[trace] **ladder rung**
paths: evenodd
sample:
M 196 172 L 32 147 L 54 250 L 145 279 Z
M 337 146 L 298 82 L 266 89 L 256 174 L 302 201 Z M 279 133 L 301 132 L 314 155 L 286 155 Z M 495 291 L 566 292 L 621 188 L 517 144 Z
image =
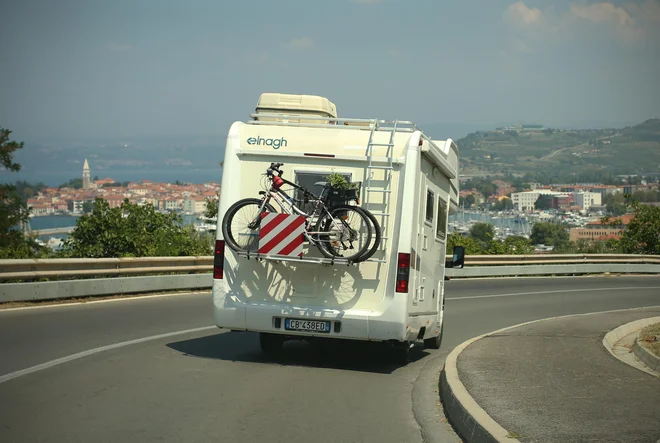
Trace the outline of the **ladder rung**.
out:
M 368 164 L 367 169 L 376 169 L 389 170 L 393 170 L 393 167 L 391 166 L 377 166 L 369 165 Z
M 372 215 L 377 216 L 390 216 L 390 214 L 389 213 L 381 212 L 371 212 Z
M 368 259 L 365 261 L 369 262 L 384 263 L 387 261 L 384 259 Z
M 395 145 L 392 143 L 371 143 L 368 145 L 373 146 L 385 146 L 392 147 Z
M 365 190 L 368 192 L 386 193 L 391 193 L 391 190 L 373 189 L 369 189 L 369 188 Z

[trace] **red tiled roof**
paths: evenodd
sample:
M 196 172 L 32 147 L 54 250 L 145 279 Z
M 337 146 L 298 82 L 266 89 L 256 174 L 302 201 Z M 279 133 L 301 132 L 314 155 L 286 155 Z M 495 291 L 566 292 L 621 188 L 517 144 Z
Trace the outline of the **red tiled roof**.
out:
M 623 225 L 625 226 L 629 224 L 632 219 L 634 219 L 634 214 L 624 214 L 624 215 L 616 217 L 610 217 L 610 222 L 613 222 L 617 220 L 620 220 Z M 602 224 L 601 220 L 597 220 L 586 224 L 589 225 L 600 225 Z

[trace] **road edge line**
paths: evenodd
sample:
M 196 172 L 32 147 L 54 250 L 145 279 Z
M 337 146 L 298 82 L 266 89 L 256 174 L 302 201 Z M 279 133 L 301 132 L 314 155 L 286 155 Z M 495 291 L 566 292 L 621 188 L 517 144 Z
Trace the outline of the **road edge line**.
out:
M 207 327 L 196 328 L 178 331 L 130 340 L 100 347 L 91 349 L 63 357 L 30 367 L 16 371 L 0 376 L 0 384 L 16 378 L 53 367 L 65 363 L 99 353 L 127 346 L 174 336 L 214 329 L 218 326 L 205 326 Z
M 440 378 L 440 392 L 442 403 L 452 426 L 457 430 L 458 434 L 468 442 L 507 443 L 521 442 L 493 419 L 476 401 L 469 393 L 459 377 L 457 365 L 457 360 L 462 351 L 471 344 L 485 337 L 520 327 L 540 322 L 570 317 L 575 317 L 618 312 L 631 311 L 653 308 L 660 308 L 660 305 L 649 306 L 557 316 L 529 321 L 492 331 L 467 340 L 460 344 L 450 352 L 446 359 Z

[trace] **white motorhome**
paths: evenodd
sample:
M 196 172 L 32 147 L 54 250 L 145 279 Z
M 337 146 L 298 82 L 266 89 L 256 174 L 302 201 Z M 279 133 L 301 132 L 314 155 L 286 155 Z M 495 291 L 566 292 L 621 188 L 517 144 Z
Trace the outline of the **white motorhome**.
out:
M 447 216 L 458 208 L 458 148 L 453 140 L 431 140 L 411 122 L 337 118 L 335 105 L 322 96 L 261 94 L 257 108 L 248 122 L 233 122 L 227 137 L 218 216 L 219 225 L 228 208 L 240 199 L 258 197 L 264 190 L 261 178 L 271 163 L 280 162 L 286 178 L 316 193 L 322 191 L 316 184 L 333 172 L 343 174 L 350 182 L 361 182 L 359 205 L 375 216 L 382 230 L 382 238 L 375 254 L 364 262 L 346 263 L 325 258 L 314 246 L 306 245 L 302 257 L 284 260 L 280 257 L 239 254 L 225 245 L 222 230 L 218 225 L 214 265 L 213 300 L 215 321 L 218 327 L 238 331 L 259 331 L 262 350 L 274 355 L 287 339 L 329 338 L 383 342 L 390 344 L 397 358 L 406 362 L 413 342 L 422 339 L 427 347 L 439 348 L 443 326 L 445 266 L 463 267 L 463 249 L 458 247 L 451 258 L 446 259 Z

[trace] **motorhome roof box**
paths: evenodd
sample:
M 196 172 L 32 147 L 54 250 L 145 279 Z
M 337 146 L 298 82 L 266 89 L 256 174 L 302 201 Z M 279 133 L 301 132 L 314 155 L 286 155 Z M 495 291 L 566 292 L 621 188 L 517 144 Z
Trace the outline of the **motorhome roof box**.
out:
M 263 93 L 260 97 L 256 109 L 256 114 L 286 114 L 286 117 L 264 117 L 256 116 L 255 120 L 263 121 L 292 123 L 315 124 L 336 124 L 327 120 L 303 119 L 290 118 L 297 116 L 319 116 L 325 118 L 337 118 L 336 105 L 324 97 L 311 95 L 286 94 L 278 93 Z

